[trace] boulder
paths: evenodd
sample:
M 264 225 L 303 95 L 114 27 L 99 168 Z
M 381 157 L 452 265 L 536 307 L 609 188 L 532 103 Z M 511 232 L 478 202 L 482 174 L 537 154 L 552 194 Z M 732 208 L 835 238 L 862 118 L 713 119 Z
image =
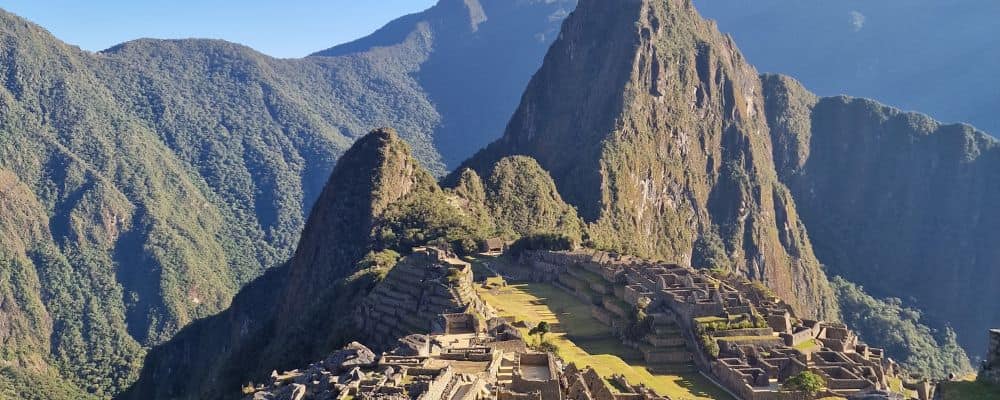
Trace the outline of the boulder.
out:
M 327 369 L 334 373 L 340 373 L 344 371 L 348 371 L 356 367 L 368 368 L 375 366 L 377 359 L 377 355 L 367 347 L 357 342 L 352 342 L 343 349 L 336 352 L 329 356 L 324 362 Z

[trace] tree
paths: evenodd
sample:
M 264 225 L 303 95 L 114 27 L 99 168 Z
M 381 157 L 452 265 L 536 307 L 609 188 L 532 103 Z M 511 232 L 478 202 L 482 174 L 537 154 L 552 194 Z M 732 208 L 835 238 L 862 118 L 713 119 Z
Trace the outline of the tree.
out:
M 544 342 L 544 335 L 550 332 L 550 325 L 545 321 L 543 321 L 534 327 L 529 331 L 529 335 L 539 335 L 541 342 Z
M 810 371 L 804 371 L 788 379 L 783 385 L 786 390 L 802 391 L 814 396 L 823 390 L 826 386 L 825 380 L 820 376 Z

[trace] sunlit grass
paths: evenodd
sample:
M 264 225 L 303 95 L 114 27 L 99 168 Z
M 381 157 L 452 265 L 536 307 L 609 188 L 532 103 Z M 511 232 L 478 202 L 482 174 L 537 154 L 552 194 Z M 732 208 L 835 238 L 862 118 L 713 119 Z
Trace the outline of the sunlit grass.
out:
M 555 345 L 559 356 L 568 363 L 574 363 L 580 367 L 591 366 L 604 377 L 622 373 L 631 384 L 643 384 L 661 394 L 676 400 L 721 399 L 732 398 L 696 372 L 675 375 L 653 374 L 646 369 L 640 353 L 623 345 L 615 338 L 607 327 L 591 316 L 589 305 L 552 285 L 531 283 L 527 284 L 512 284 L 501 290 L 480 289 L 480 295 L 502 315 L 516 321 L 524 321 L 529 327 L 542 321 L 548 322 L 552 327 L 552 333 L 545 335 L 545 340 Z

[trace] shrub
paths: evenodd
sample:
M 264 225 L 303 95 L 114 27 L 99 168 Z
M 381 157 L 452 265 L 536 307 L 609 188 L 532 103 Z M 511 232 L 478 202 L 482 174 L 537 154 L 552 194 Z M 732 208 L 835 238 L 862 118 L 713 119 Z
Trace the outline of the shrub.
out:
M 822 377 L 810 371 L 804 371 L 788 379 L 782 386 L 787 390 L 800 391 L 808 393 L 810 395 L 814 396 L 825 389 L 826 383 Z
M 720 350 L 717 342 L 711 335 L 704 334 L 700 336 L 701 345 L 704 349 L 712 358 L 716 358 L 719 356 Z
M 556 233 L 539 233 L 522 237 L 516 241 L 511 246 L 509 252 L 513 254 L 519 254 L 524 251 L 529 250 L 541 250 L 556 251 L 571 250 L 576 247 L 576 240 L 569 236 Z

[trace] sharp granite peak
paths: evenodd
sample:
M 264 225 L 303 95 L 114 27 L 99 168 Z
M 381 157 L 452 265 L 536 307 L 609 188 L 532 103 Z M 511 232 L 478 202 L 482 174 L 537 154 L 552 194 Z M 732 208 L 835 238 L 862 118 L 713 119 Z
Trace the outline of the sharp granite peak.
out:
M 721 34 L 713 22 L 703 19 L 688 0 L 639 0 L 617 1 L 583 0 L 564 23 L 562 34 L 549 50 L 541 69 L 533 78 L 503 137 L 465 163 L 481 172 L 503 155 L 522 154 L 535 158 L 553 176 L 563 197 L 589 222 L 590 239 L 596 247 L 705 267 L 729 269 L 765 282 L 807 316 L 836 316 L 836 304 L 823 269 L 814 254 L 790 193 L 776 176 L 759 75 L 744 59 L 730 37 Z
M 280 317 L 285 322 L 308 302 L 328 291 L 328 284 L 354 272 L 354 264 L 370 250 L 366 243 L 370 238 L 372 227 L 389 206 L 414 191 L 439 191 L 435 180 L 412 156 L 408 145 L 391 128 L 382 128 L 373 131 L 359 140 L 341 157 L 310 216 L 297 249 L 289 265 L 288 288 Z

